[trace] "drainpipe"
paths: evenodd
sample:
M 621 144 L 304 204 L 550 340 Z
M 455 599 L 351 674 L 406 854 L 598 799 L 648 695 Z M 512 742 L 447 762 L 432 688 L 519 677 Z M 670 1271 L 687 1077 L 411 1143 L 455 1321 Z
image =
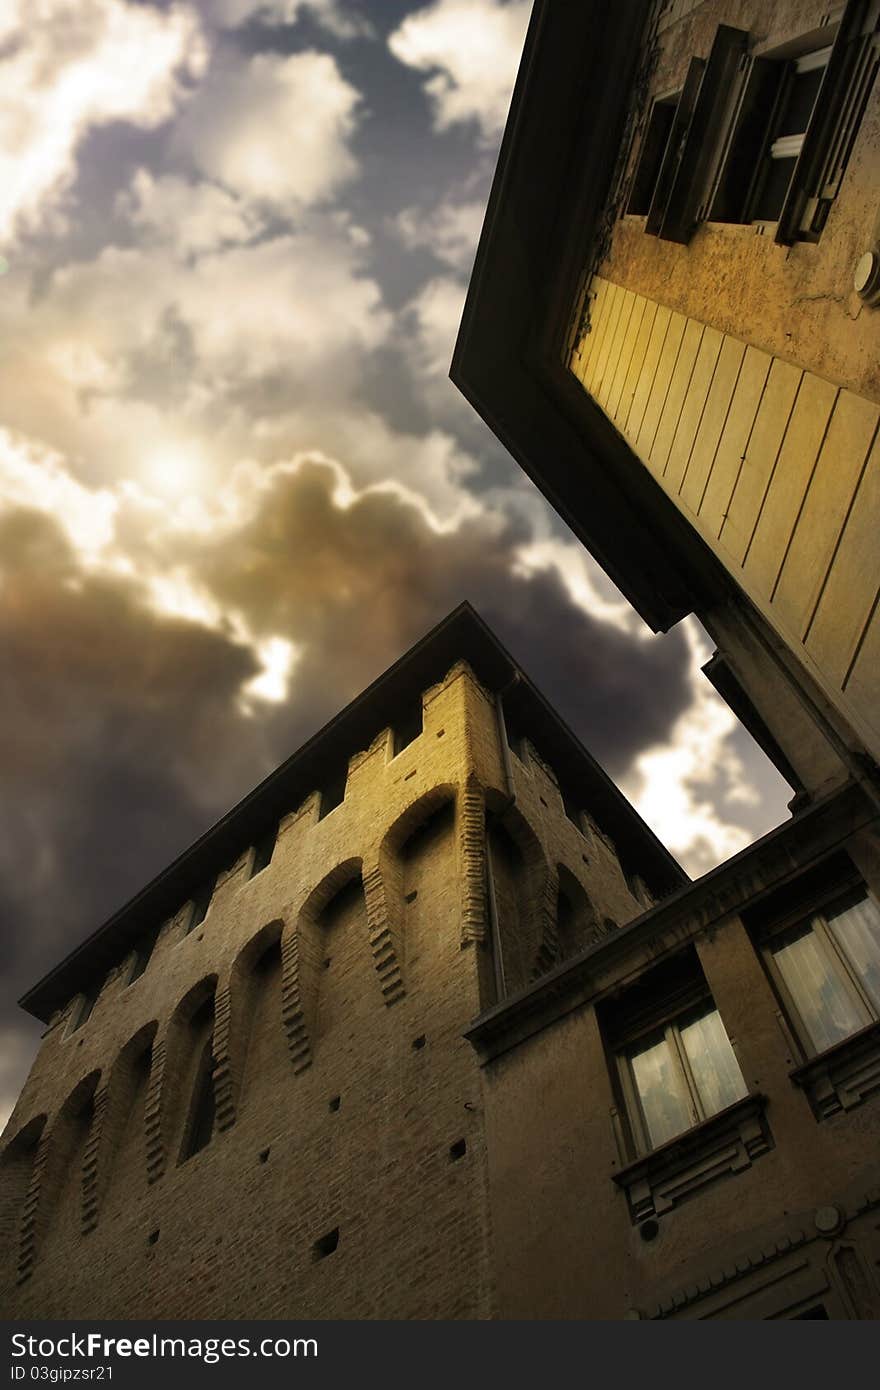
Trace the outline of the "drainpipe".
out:
M 495 694 L 495 708 L 501 754 L 505 778 L 507 797 L 504 812 L 516 803 L 516 794 L 514 786 L 514 780 L 503 703 L 504 698 L 512 688 L 519 684 L 522 674 L 517 670 L 512 678 L 504 688 Z

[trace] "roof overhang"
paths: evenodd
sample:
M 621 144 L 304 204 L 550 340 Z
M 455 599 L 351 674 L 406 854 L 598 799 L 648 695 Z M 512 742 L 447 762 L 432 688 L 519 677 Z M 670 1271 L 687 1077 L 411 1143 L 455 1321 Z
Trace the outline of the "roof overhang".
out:
M 709 605 L 729 588 L 719 564 L 565 364 L 569 327 L 584 270 L 601 238 L 608 196 L 621 143 L 650 0 L 581 0 L 576 4 L 536 0 L 514 93 L 449 376 L 653 630 L 665 630 L 688 613 Z
M 465 661 L 485 687 L 495 693 L 509 688 L 513 711 L 548 764 L 583 794 L 584 802 L 616 843 L 621 859 L 641 874 L 657 894 L 674 891 L 689 877 L 525 674 L 469 603 L 463 603 L 387 670 L 207 832 L 23 996 L 19 1004 L 44 1023 L 99 974 L 115 965 L 143 934 L 168 918 L 213 874 L 227 868 L 279 818 L 296 809 L 340 764 L 365 748 L 431 686 L 441 681 L 458 661 Z

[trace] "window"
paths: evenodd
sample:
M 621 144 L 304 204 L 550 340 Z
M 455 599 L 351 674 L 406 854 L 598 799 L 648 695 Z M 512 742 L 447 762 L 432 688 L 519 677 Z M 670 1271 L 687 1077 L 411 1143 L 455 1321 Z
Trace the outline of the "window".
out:
M 273 824 L 260 838 L 254 846 L 250 875 L 251 879 L 268 866 L 272 858 L 277 838 L 277 824 Z
M 880 0 L 847 0 L 839 24 L 811 31 L 770 54 L 747 53 L 748 33 L 719 25 L 708 60 L 693 59 L 671 120 L 655 101 L 646 131 L 627 211 L 647 211 L 646 232 L 686 244 L 701 221 L 776 222 L 776 243 L 789 245 L 798 240 L 818 240 L 844 174 L 880 60 Z M 668 128 L 662 155 L 657 154 L 667 120 Z
M 420 736 L 423 730 L 423 710 L 420 698 L 394 726 L 392 733 L 392 756 L 396 756 Z
M 145 971 L 149 963 L 158 935 L 157 927 L 143 937 L 138 942 L 133 953 L 131 969 L 129 974 L 128 983 L 130 984 L 137 980 Z
M 646 972 L 617 999 L 609 999 L 599 1006 L 599 1022 L 611 1053 L 612 1075 L 617 1101 L 610 1114 L 620 1162 L 609 1176 L 625 1192 L 633 1222 L 652 1219 L 688 1200 L 721 1177 L 743 1171 L 773 1145 L 764 1117 L 765 1097 L 749 1093 L 721 1016 L 708 990 L 695 950 L 690 948 Z
M 190 933 L 205 920 L 212 898 L 216 881 L 216 875 L 200 888 L 193 899 L 186 934 Z
M 320 790 L 319 795 L 319 804 L 318 819 L 321 820 L 342 803 L 344 799 L 347 779 L 347 765 L 330 778 Z
M 643 1153 L 652 1150 L 746 1096 L 747 1089 L 719 1014 L 710 1002 L 695 1011 L 672 1021 L 630 1046 L 620 1058 L 625 1092 L 638 1147 Z
M 742 94 L 728 145 L 708 211 L 709 220 L 739 222 L 779 220 L 804 143 L 832 50 L 828 45 L 787 62 L 758 57 L 748 61 L 743 81 Z
M 856 887 L 835 899 L 821 910 L 769 937 L 765 945 L 765 958 L 796 1032 L 809 1055 L 820 1054 L 880 1018 L 880 908 L 863 887 Z
M 747 1089 L 720 1016 L 710 996 L 695 953 L 691 950 L 648 972 L 610 1010 L 607 1029 L 616 1060 L 622 1095 L 635 1150 L 646 1154 L 746 1096 Z

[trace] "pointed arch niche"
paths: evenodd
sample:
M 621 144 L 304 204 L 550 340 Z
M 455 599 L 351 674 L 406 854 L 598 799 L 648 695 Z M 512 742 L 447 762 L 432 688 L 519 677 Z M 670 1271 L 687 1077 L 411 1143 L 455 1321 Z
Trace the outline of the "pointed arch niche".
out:
M 262 927 L 240 952 L 230 974 L 228 1044 L 223 1047 L 218 1026 L 215 1045 L 218 1087 L 224 1065 L 228 1072 L 229 1103 L 233 1114 L 247 1108 L 255 1096 L 270 1090 L 276 1091 L 289 1078 L 282 1018 L 282 960 L 281 941 L 284 925 L 281 919 L 275 919 Z

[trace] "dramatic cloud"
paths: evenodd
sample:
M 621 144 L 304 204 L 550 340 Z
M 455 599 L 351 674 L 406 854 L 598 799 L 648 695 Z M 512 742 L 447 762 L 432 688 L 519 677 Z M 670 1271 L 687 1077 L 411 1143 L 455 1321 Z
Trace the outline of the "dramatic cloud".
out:
M 0 240 L 44 223 L 76 176 L 75 152 L 87 131 L 118 120 L 149 129 L 169 120 L 183 92 L 181 80 L 201 73 L 206 55 L 195 13 L 180 5 L 165 11 L 120 0 L 84 0 L 73 6 L 66 0 L 12 0 L 0 22 L 0 112 Z
M 403 244 L 410 249 L 425 247 L 438 259 L 463 275 L 470 271 L 482 225 L 485 209 L 483 200 L 463 203 L 452 203 L 432 209 L 406 208 L 393 221 L 393 227 Z
M 391 323 L 376 282 L 362 272 L 364 254 L 344 223 L 331 223 L 247 245 L 233 245 L 187 260 L 178 246 L 107 247 L 92 260 L 63 267 L 35 302 L 23 277 L 8 276 L 0 309 L 3 369 L 0 373 L 0 417 L 15 431 L 86 459 L 89 479 L 135 478 L 154 486 L 163 477 L 176 488 L 206 487 L 243 453 L 251 453 L 263 417 L 270 435 L 276 417 L 296 407 L 293 437 L 272 438 L 274 450 L 318 446 L 322 412 L 335 413 L 352 395 L 368 354 L 384 341 Z M 193 226 L 185 223 L 179 230 L 192 244 Z
M 769 825 L 783 799 L 762 775 L 734 721 L 697 671 L 707 652 L 696 628 L 652 637 L 447 380 L 496 140 L 512 88 L 529 5 L 486 0 L 366 7 L 334 0 L 14 0 L 0 12 L 0 153 L 5 225 L 18 239 L 0 280 L 0 745 L 6 793 L 0 813 L 0 908 L 8 966 L 4 1007 L 461 600 L 470 598 L 550 699 L 689 867 L 700 870 Z M 0 1016 L 0 1106 L 18 1082 L 34 1037 Z M 366 9 L 392 33 L 389 53 L 367 37 Z M 426 92 L 435 129 L 426 147 Z M 767 803 L 749 803 L 759 783 Z
M 432 105 L 436 127 L 441 130 L 455 124 L 475 122 L 487 140 L 495 137 L 503 126 L 522 49 L 531 6 L 530 0 L 435 0 L 434 4 L 407 16 L 388 41 L 392 53 L 400 62 L 428 75 L 423 85 Z
M 348 145 L 357 121 L 358 92 L 342 76 L 332 55 L 308 51 L 283 56 L 272 53 L 256 53 L 243 66 L 229 59 L 217 62 L 178 125 L 175 142 L 200 172 L 240 196 L 287 213 L 329 198 L 358 171 Z

